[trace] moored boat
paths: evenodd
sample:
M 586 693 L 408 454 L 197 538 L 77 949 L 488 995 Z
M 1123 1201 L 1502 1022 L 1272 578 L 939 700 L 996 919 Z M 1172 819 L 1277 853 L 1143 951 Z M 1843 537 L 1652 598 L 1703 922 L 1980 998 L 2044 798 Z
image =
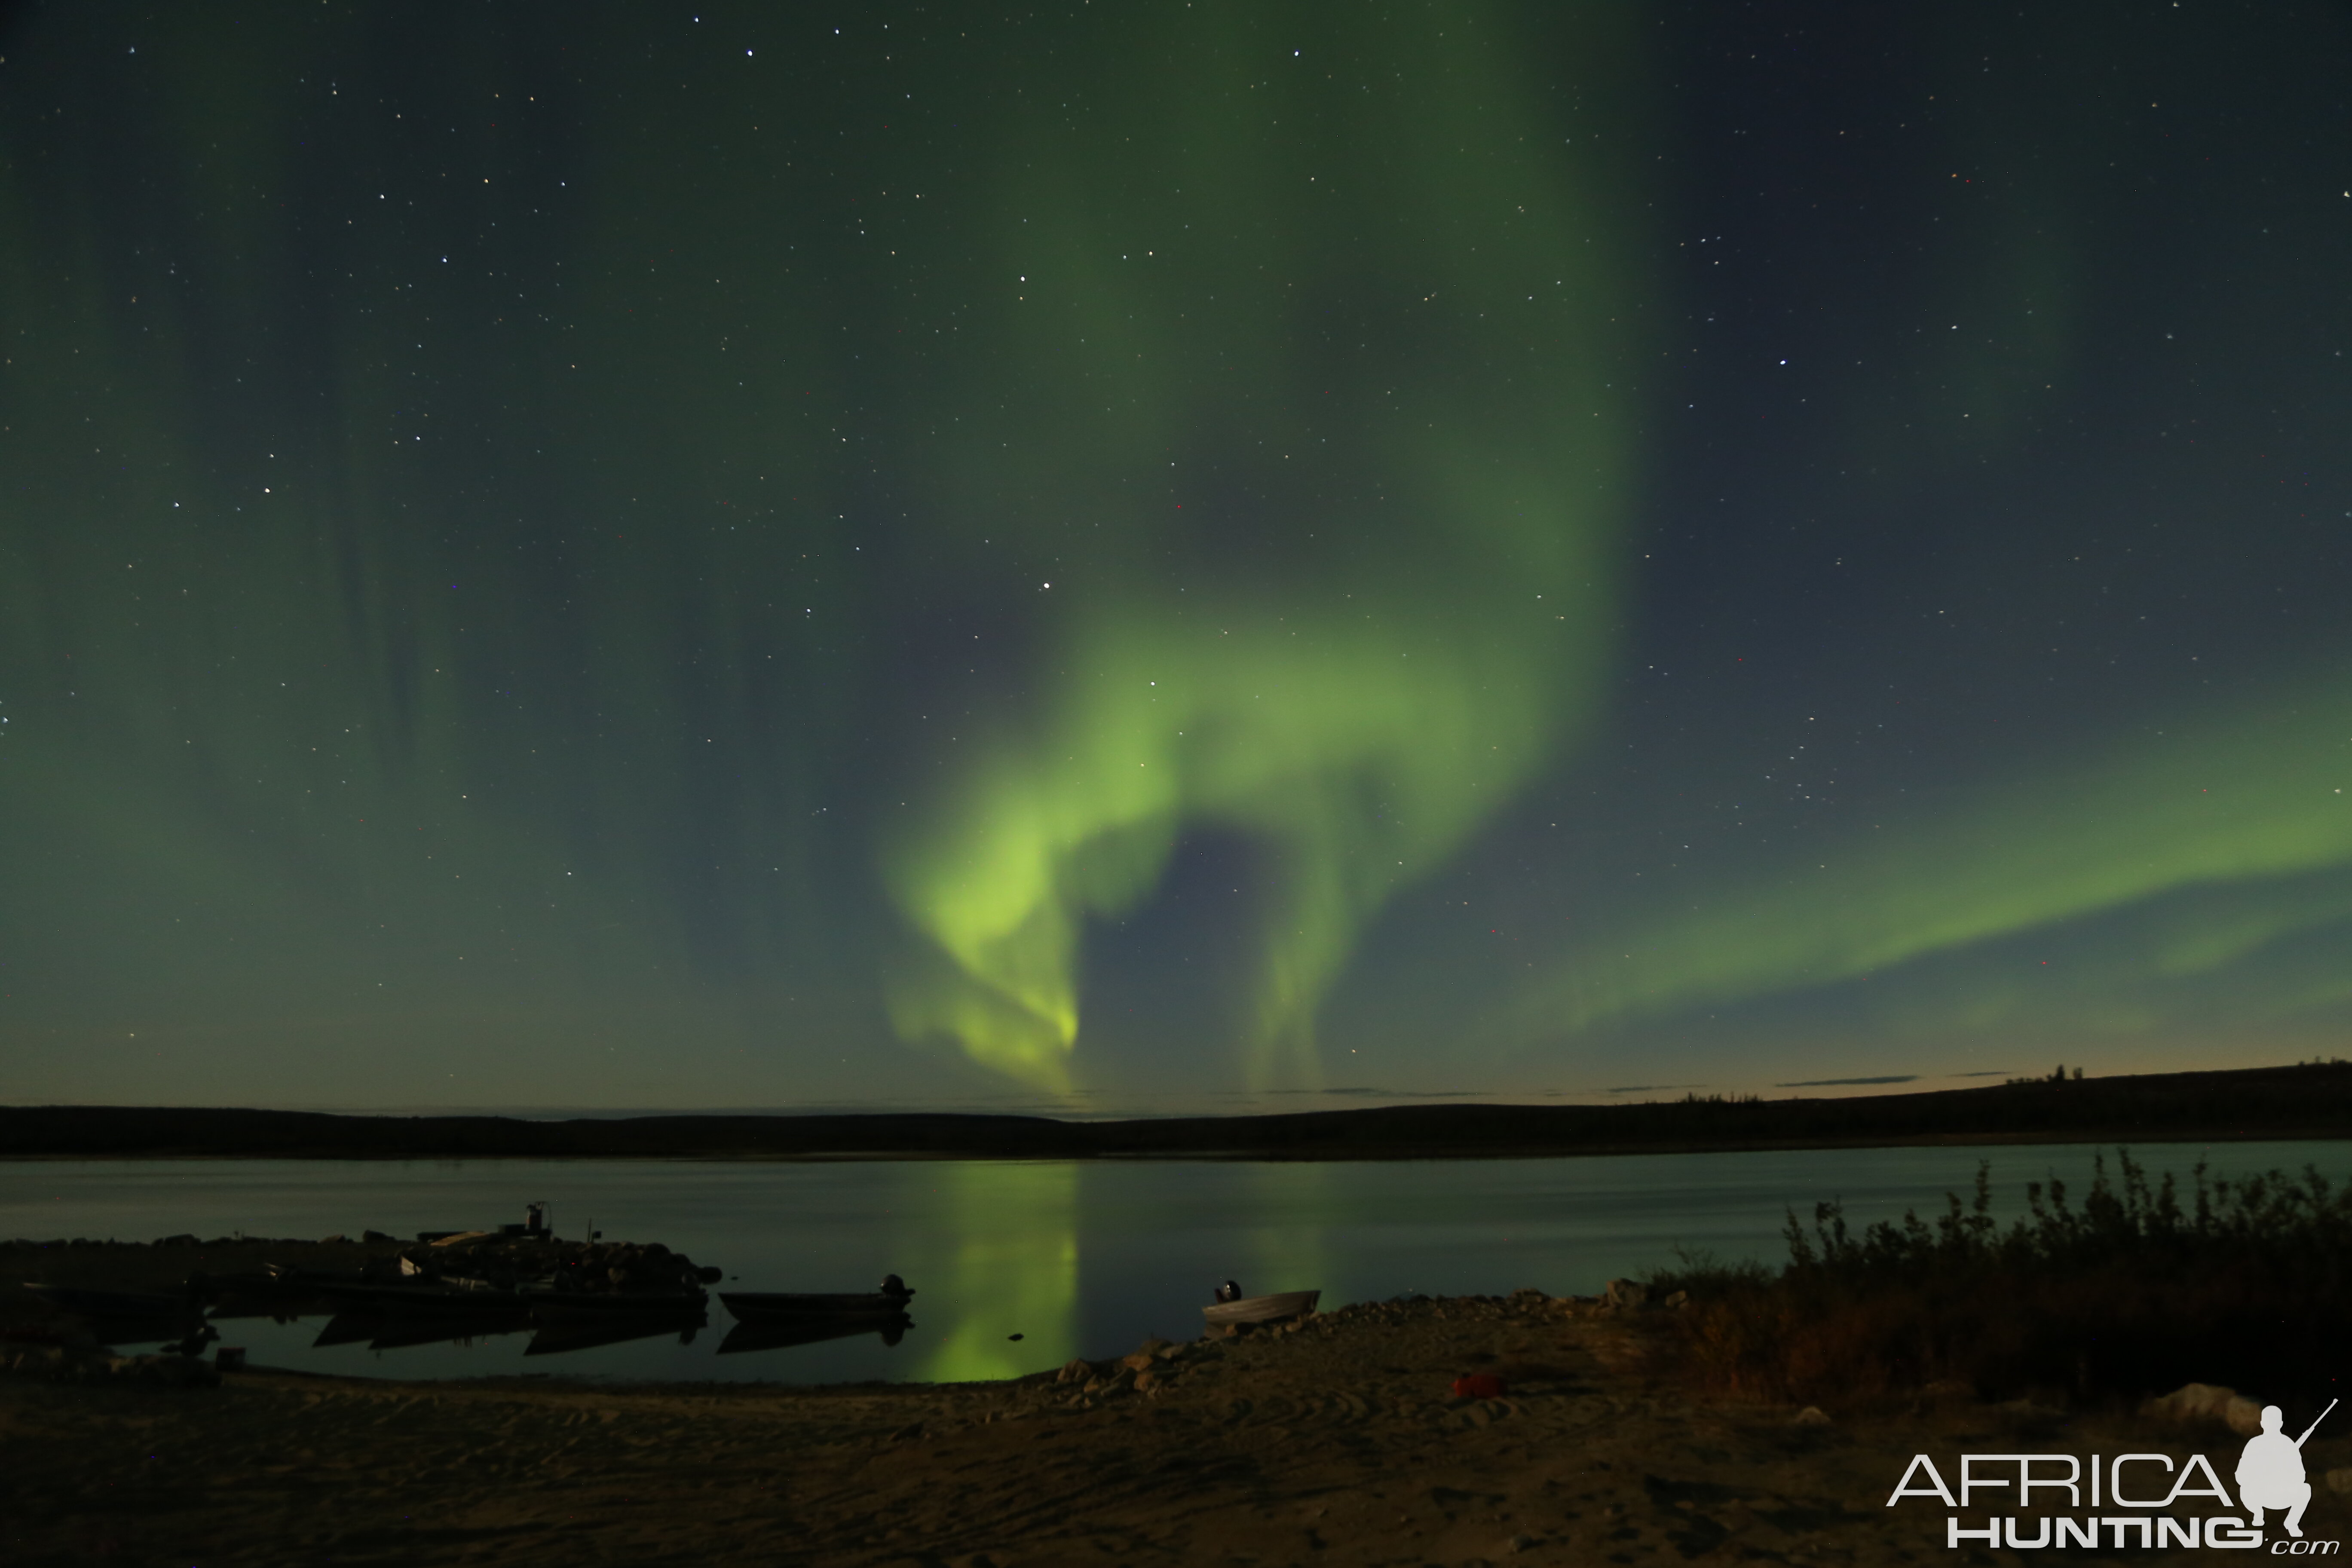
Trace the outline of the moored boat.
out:
M 1240 1297 L 1238 1286 L 1229 1281 L 1218 1293 L 1219 1300 L 1202 1310 L 1207 1325 L 1218 1327 L 1274 1321 L 1312 1314 L 1319 1300 L 1319 1289 L 1277 1293 L 1255 1297 Z
M 719 1292 L 719 1300 L 739 1321 L 749 1322 L 776 1322 L 815 1320 L 886 1319 L 902 1315 L 915 1292 L 895 1274 L 887 1276 L 877 1291 L 843 1293 Z
M 830 1317 L 812 1316 L 740 1320 L 730 1329 L 718 1348 L 719 1355 L 782 1349 L 874 1335 L 886 1346 L 895 1347 L 914 1325 L 908 1315 L 902 1312 L 886 1315 Z

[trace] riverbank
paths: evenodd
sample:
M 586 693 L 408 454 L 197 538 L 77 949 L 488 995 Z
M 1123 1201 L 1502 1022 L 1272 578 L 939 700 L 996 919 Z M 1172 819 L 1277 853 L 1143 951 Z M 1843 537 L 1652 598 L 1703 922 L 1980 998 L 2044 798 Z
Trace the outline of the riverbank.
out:
M 1898 1408 L 1816 1412 L 1696 1398 L 1660 1361 L 1666 1317 L 1525 1294 L 1367 1304 L 1236 1341 L 1138 1349 L 1155 1373 L 1146 1393 L 1117 1363 L 1002 1384 L 833 1387 L 583 1385 L 536 1379 L 437 1385 L 233 1372 L 214 1388 L 0 1375 L 0 1437 L 16 1499 L 0 1518 L 0 1557 L 22 1564 L 233 1564 L 562 1563 L 1043 1568 L 1106 1563 L 1541 1563 L 1748 1560 L 1877 1563 L 1945 1552 L 1946 1510 L 1932 1500 L 1885 1506 L 1913 1455 L 1977 1453 L 2201 1453 L 2226 1479 L 2242 1440 L 2223 1429 L 2159 1426 L 2132 1415 L 1978 1402 L 1950 1390 Z M 2321 1483 L 2304 1528 L 2314 1540 L 2352 1532 L 2346 1501 Z M 2305 1449 L 2312 1479 L 2352 1463 L 2352 1442 L 2321 1432 Z M 1503 1398 L 1454 1398 L 1453 1380 L 1481 1372 L 1504 1380 Z
M 1948 1144 L 2208 1142 L 2352 1137 L 2352 1064 L 2344 1063 L 2014 1083 L 1969 1089 L 1828 1099 L 1680 1100 L 1604 1105 L 1424 1104 L 1274 1115 L 1083 1122 L 1023 1116 L 887 1114 L 807 1116 L 673 1115 L 537 1121 L 489 1116 L 360 1116 L 227 1108 L 0 1107 L 0 1158 L 641 1158 L 733 1160 L 902 1159 L 1212 1159 L 1279 1161 L 1499 1158 Z

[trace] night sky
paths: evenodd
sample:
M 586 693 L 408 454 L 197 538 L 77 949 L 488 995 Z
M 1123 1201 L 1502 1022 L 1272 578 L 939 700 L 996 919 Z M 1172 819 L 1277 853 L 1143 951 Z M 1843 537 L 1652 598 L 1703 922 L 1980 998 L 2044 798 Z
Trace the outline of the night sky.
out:
M 1568 1100 L 1954 1087 L 2080 1064 L 2095 1074 L 2347 1055 L 2352 949 L 2352 9 L 2198 0 L 2036 6 L 1108 0 L 1045 5 L 318 4 L 13 5 L 0 23 L 0 1100 L 402 1107 L 1006 1106 L 1084 1112 L 1346 1106 L 1415 1093 Z

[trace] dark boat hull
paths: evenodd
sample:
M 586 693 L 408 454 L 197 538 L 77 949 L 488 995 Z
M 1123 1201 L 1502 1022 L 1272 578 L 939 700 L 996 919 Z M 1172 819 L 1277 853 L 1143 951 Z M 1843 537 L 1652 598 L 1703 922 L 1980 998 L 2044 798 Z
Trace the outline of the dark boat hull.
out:
M 812 1317 L 740 1320 L 729 1331 L 717 1350 L 722 1355 L 789 1348 L 872 1334 L 878 1336 L 886 1346 L 896 1346 L 914 1323 L 902 1312 L 877 1318 Z
M 1212 1327 L 1267 1322 L 1313 1314 L 1319 1300 L 1319 1289 L 1280 1293 L 1217 1303 L 1202 1309 L 1205 1321 Z
M 721 1292 L 719 1300 L 738 1320 L 748 1322 L 866 1319 L 877 1321 L 905 1314 L 910 1297 L 879 1293 L 789 1293 Z

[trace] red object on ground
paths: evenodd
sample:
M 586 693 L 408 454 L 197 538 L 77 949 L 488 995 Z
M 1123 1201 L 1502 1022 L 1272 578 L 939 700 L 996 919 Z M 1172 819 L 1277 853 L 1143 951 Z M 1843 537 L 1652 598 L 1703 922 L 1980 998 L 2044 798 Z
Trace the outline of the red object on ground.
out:
M 1505 1382 L 1496 1375 L 1480 1373 L 1465 1375 L 1455 1379 L 1451 1385 L 1453 1396 L 1477 1399 L 1501 1398 L 1506 1393 Z

